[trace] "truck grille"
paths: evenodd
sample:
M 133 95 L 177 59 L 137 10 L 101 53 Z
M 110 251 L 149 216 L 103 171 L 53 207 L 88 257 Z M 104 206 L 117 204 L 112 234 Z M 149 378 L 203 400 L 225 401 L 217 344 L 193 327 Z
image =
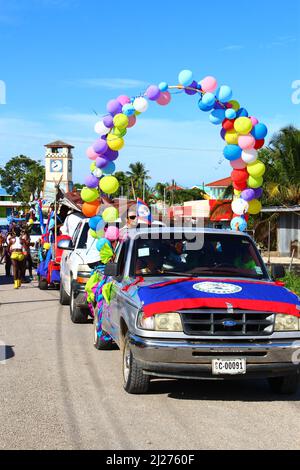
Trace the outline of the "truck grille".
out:
M 184 333 L 188 335 L 207 336 L 267 336 L 273 333 L 274 327 L 275 315 L 269 312 L 244 311 L 236 309 L 232 314 L 225 310 L 218 309 L 214 310 L 204 309 L 200 310 L 188 310 L 180 312 L 183 325 Z

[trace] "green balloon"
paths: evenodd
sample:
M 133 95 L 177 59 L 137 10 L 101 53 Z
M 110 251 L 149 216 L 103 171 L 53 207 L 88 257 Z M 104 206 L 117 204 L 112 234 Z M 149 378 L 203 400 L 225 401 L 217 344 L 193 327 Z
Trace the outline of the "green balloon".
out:
M 95 188 L 90 188 L 84 187 L 81 191 L 81 199 L 85 202 L 90 203 L 95 201 L 99 197 L 99 193 L 97 189 Z
M 103 211 L 102 216 L 103 220 L 107 223 L 111 223 L 116 221 L 118 219 L 119 215 L 119 214 L 118 210 L 114 207 L 108 207 Z

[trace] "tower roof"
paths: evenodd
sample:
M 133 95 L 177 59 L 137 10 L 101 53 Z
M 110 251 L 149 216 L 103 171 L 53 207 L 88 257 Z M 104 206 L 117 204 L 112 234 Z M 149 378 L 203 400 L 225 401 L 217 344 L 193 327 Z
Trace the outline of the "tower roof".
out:
M 59 140 L 45 145 L 46 148 L 67 148 L 72 149 L 75 147 L 62 141 Z

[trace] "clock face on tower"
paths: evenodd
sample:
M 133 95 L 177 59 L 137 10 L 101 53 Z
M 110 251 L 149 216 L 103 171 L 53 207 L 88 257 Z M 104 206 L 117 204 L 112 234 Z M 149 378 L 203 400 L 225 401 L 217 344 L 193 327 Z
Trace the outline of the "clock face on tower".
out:
M 56 160 L 52 160 L 50 164 L 50 168 L 51 172 L 61 172 L 63 167 L 63 165 L 62 160 L 58 159 L 54 159 Z

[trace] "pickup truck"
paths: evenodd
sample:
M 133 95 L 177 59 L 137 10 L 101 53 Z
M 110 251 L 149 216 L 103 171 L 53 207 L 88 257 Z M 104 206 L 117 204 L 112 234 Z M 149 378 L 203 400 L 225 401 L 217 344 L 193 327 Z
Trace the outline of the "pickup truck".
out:
M 253 240 L 246 234 L 227 230 L 172 228 L 155 227 L 128 231 L 128 236 L 117 246 L 113 260 L 105 268 L 106 281 L 111 283 L 111 295 L 109 303 L 103 302 L 100 315 L 98 305 L 95 309 L 94 326 L 94 345 L 98 350 L 111 349 L 116 342 L 123 354 L 123 378 L 125 390 L 130 393 L 147 393 L 151 378 L 209 379 L 266 378 L 273 392 L 287 394 L 296 392 L 299 384 L 300 340 L 300 301 L 298 297 L 286 289 L 278 279 L 284 276 L 284 269 L 279 265 L 274 265 L 270 276 Z M 99 334 L 99 322 L 101 322 L 101 334 Z

